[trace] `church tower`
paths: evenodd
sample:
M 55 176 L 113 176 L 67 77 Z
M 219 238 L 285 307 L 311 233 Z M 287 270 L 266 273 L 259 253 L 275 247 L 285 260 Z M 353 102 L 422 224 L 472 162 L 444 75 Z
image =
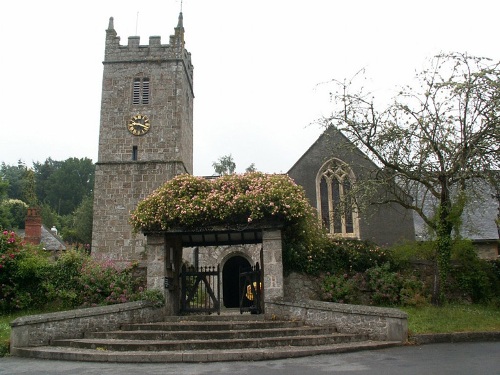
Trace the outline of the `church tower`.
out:
M 145 243 L 143 234 L 134 234 L 128 221 L 130 212 L 136 208 L 138 202 L 176 175 L 193 172 L 193 67 L 190 53 L 185 50 L 183 16 L 180 12 L 174 35 L 170 36 L 169 44 L 161 44 L 160 36 L 150 36 L 148 45 L 141 45 L 139 36 L 128 37 L 128 45 L 121 45 L 111 17 L 106 32 L 105 55 L 103 63 L 103 74 L 98 156 L 95 175 L 92 251 L 93 256 L 118 262 L 139 261 L 144 257 Z

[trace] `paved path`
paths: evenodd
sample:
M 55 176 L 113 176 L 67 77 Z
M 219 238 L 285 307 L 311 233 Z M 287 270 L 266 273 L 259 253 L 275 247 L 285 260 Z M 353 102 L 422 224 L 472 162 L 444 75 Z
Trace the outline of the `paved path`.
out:
M 17 375 L 56 375 L 60 374 L 83 375 L 135 375 L 140 374 L 157 375 L 221 375 L 226 374 L 283 375 L 322 375 L 326 374 L 365 375 L 408 375 L 412 374 L 439 375 L 451 374 L 456 375 L 500 375 L 500 341 L 479 343 L 429 344 L 430 345 L 398 347 L 373 351 L 365 351 L 345 354 L 325 355 L 293 359 L 256 362 L 239 362 L 196 364 L 123 364 L 72 362 L 24 359 L 12 357 L 0 358 L 0 374 Z

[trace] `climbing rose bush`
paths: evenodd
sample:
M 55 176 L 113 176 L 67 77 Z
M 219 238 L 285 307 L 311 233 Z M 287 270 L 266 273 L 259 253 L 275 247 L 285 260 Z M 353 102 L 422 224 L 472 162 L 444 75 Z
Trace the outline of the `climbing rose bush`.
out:
M 228 175 L 213 179 L 208 179 L 185 174 L 176 177 L 165 184 L 139 203 L 135 211 L 131 214 L 130 221 L 136 231 L 153 231 L 166 230 L 174 228 L 194 228 L 221 225 L 246 224 L 270 221 L 278 221 L 293 224 L 312 214 L 312 209 L 305 196 L 303 188 L 294 183 L 292 179 L 286 175 L 276 174 L 265 174 L 258 172 Z

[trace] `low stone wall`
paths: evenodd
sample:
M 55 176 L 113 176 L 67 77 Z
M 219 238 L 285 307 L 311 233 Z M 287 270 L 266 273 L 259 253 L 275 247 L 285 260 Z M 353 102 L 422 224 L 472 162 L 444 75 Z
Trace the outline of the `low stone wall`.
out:
M 371 340 L 394 341 L 406 342 L 408 337 L 408 317 L 406 313 L 396 309 L 344 304 L 308 300 L 299 302 L 278 302 L 266 303 L 266 317 L 271 318 L 292 319 L 301 320 L 308 324 L 315 325 L 332 325 L 336 326 L 338 331 L 344 333 L 366 334 Z
M 11 353 L 14 354 L 16 347 L 40 346 L 49 344 L 54 339 L 60 339 L 82 337 L 85 332 L 94 331 L 112 330 L 117 329 L 123 324 L 132 323 L 153 322 L 162 320 L 164 316 L 164 308 L 155 307 L 149 302 L 140 301 L 136 302 L 97 307 L 20 317 L 11 322 Z

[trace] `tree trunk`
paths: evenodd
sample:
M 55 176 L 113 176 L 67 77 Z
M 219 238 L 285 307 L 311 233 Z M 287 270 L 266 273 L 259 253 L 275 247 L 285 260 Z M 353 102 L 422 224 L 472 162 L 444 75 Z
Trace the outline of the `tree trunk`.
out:
M 443 301 L 443 296 L 444 294 L 442 289 L 446 284 L 449 272 L 452 246 L 452 236 L 453 224 L 450 220 L 451 201 L 446 177 L 443 176 L 440 180 L 441 184 L 441 193 L 440 202 L 437 215 L 437 228 L 436 233 L 437 237 L 436 242 L 436 270 L 434 280 L 434 285 L 432 297 L 432 303 L 435 305 L 440 305 Z

